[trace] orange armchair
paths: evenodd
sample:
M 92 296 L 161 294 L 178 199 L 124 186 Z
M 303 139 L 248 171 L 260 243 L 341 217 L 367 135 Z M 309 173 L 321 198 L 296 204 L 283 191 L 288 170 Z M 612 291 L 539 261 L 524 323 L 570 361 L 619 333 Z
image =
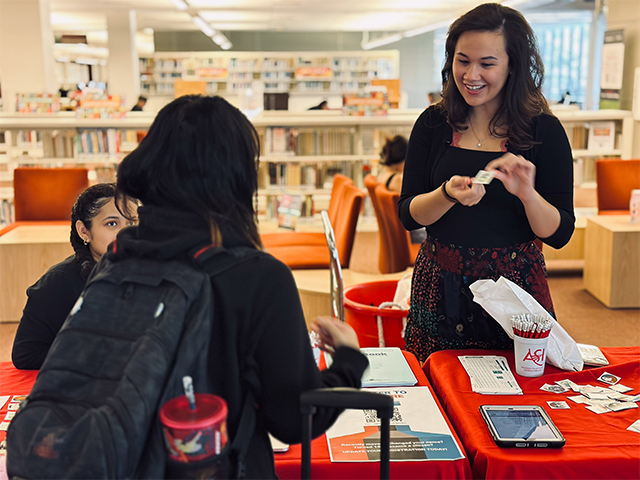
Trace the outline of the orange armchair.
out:
M 71 217 L 71 209 L 79 194 L 89 186 L 87 168 L 17 168 L 14 172 L 14 195 L 15 221 L 41 221 L 64 220 L 69 221 Z
M 306 246 L 311 245 L 326 246 L 326 241 L 324 233 L 320 232 L 289 232 L 285 233 L 270 233 L 261 235 L 262 242 L 265 248 L 269 250 L 275 247 L 292 246 Z M 329 206 L 327 212 L 332 226 L 336 226 L 341 209 L 342 195 L 346 185 L 353 185 L 353 180 L 346 176 L 337 173 L 334 177 Z
M 595 163 L 596 169 L 597 197 L 598 215 L 628 215 L 632 189 L 640 189 L 640 159 L 631 160 L 611 159 L 598 159 Z
M 402 271 L 408 267 L 414 265 L 418 252 L 420 248 L 420 244 L 412 244 L 409 232 L 405 229 L 400 220 L 398 214 L 398 203 L 400 194 L 397 192 L 391 192 L 383 184 L 378 184 L 374 190 L 374 194 L 377 198 L 377 202 L 380 208 L 380 215 L 378 218 L 379 227 L 383 233 L 380 238 L 385 240 L 380 243 L 380 263 L 379 267 L 382 273 L 390 273 Z
M 383 273 L 391 273 L 390 268 L 388 265 L 388 258 L 387 251 L 389 248 L 387 239 L 385 235 L 385 230 L 381 224 L 382 220 L 381 218 L 382 214 L 377 196 L 375 193 L 375 188 L 379 185 L 381 185 L 372 174 L 367 174 L 364 179 L 364 183 L 370 197 L 378 225 L 379 253 L 379 270 Z
M 336 222 L 332 222 L 335 234 L 336 245 L 339 255 L 340 263 L 342 268 L 348 268 L 352 251 L 358 217 L 364 200 L 365 194 L 353 185 L 346 184 L 341 190 L 341 196 L 337 198 L 339 207 Z M 322 269 L 329 268 L 330 262 L 329 250 L 322 232 L 323 244 L 315 243 L 265 246 L 268 252 L 280 260 L 292 269 Z

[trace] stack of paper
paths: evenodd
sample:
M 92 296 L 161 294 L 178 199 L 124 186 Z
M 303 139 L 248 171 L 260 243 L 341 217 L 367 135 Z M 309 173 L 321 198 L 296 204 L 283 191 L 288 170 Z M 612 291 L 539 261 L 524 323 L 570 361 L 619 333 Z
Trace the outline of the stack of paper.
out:
M 403 386 L 411 386 L 416 385 L 417 381 L 401 350 L 395 346 L 388 348 L 361 348 L 361 353 L 368 357 L 369 362 L 369 366 L 365 372 L 362 381 L 362 387 Z
M 458 358 L 462 364 L 470 378 L 471 382 L 472 390 L 477 393 L 495 395 L 521 395 L 523 392 L 509 368 L 506 358 L 502 356 L 459 356 Z

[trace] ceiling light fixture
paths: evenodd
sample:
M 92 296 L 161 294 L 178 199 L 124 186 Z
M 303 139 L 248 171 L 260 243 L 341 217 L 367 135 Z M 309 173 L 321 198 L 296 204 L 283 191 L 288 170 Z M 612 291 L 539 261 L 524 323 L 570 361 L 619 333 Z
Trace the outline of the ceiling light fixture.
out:
M 201 17 L 197 15 L 192 15 L 192 22 L 199 27 L 202 32 L 209 37 L 213 37 L 216 33 L 215 29 L 207 22 Z
M 192 14 L 192 22 L 198 26 L 203 33 L 211 38 L 213 42 L 217 44 L 221 49 L 225 50 L 229 50 L 232 46 L 232 44 L 226 36 L 222 32 L 218 31 L 211 26 L 207 21 L 197 14 Z
M 429 32 L 437 30 L 441 28 L 447 28 L 455 19 L 451 18 L 408 30 L 370 40 L 369 37 L 368 32 L 363 32 L 363 40 L 361 43 L 362 50 L 368 50 L 400 41 L 404 38 L 409 38 Z
M 403 37 L 410 38 L 418 35 L 437 30 L 438 29 L 448 27 L 452 23 L 452 19 L 443 21 L 427 25 L 409 30 L 403 32 Z
M 361 43 L 361 47 L 365 50 L 370 50 L 382 46 L 400 41 L 403 37 L 402 33 L 395 34 L 389 35 L 372 40 L 366 41 Z
M 188 3 L 184 0 L 171 0 L 176 9 L 183 11 L 190 9 Z

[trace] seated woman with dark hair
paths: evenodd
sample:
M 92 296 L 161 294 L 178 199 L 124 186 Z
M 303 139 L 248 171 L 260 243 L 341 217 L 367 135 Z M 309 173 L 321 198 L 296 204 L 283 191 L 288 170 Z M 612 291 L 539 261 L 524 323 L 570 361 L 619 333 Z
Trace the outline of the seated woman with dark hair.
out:
M 312 327 L 319 333 L 322 347 L 334 351 L 332 367 L 320 372 L 316 365 L 296 285 L 288 267 L 264 251 L 258 233 L 256 207 L 258 182 L 259 142 L 256 130 L 243 114 L 221 97 L 187 95 L 177 98 L 160 110 L 146 136 L 135 150 L 122 160 L 118 169 L 117 198 L 132 197 L 140 200 L 139 225 L 122 231 L 106 256 L 112 263 L 140 257 L 168 261 L 172 259 L 190 261 L 190 252 L 222 246 L 227 249 L 242 247 L 257 250 L 248 261 L 241 262 L 210 278 L 214 296 L 213 327 L 207 359 L 209 368 L 201 374 L 209 376 L 212 392 L 223 397 L 228 405 L 227 429 L 231 440 L 236 434 L 244 400 L 250 390 L 256 402 L 257 419 L 246 457 L 246 478 L 276 478 L 273 453 L 268 433 L 287 443 L 299 443 L 302 439 L 302 424 L 299 401 L 301 391 L 322 387 L 360 387 L 361 377 L 368 363 L 366 357 L 360 353 L 356 333 L 346 323 L 325 319 L 318 320 Z M 337 409 L 323 408 L 313 417 L 313 435 L 317 436 L 327 429 L 341 412 Z
M 400 192 L 402 187 L 403 172 L 408 143 L 405 137 L 398 135 L 391 139 L 387 139 L 385 144 L 380 154 L 381 158 L 380 164 L 383 166 L 376 178 L 378 182 L 384 184 L 388 190 L 393 191 Z
M 96 263 L 106 251 L 108 246 L 115 238 L 119 230 L 132 223 L 119 212 L 115 205 L 115 183 L 93 185 L 80 194 L 72 208 L 70 241 L 75 253 L 60 263 L 53 266 L 32 286 L 27 291 L 28 299 L 14 341 L 12 353 L 12 360 L 17 369 L 39 369 L 43 362 L 55 337 L 83 289 L 86 281 Z

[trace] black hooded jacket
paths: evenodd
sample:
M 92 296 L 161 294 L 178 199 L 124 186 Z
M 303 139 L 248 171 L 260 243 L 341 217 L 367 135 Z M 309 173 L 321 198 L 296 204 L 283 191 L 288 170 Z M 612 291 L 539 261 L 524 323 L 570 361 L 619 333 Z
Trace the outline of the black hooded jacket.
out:
M 356 350 L 344 347 L 337 350 L 331 368 L 320 372 L 316 366 L 295 282 L 288 267 L 267 253 L 261 253 L 211 279 L 214 296 L 214 321 L 209 356 L 209 376 L 217 394 L 224 397 L 229 407 L 228 424 L 231 439 L 235 434 L 247 389 L 252 389 L 257 405 L 257 423 L 246 459 L 248 478 L 276 478 L 273 456 L 267 432 L 287 443 L 299 443 L 301 439 L 300 393 L 308 389 L 337 386 L 360 387 L 361 377 L 368 363 L 365 357 Z M 209 227 L 199 216 L 187 212 L 147 206 L 139 208 L 139 225 L 122 230 L 107 254 L 112 261 L 133 257 L 147 257 L 160 259 L 187 258 L 188 251 L 211 243 Z M 334 422 L 340 410 L 321 410 L 314 417 L 313 435 L 319 435 Z M 225 247 L 250 246 L 247 241 L 234 238 L 222 222 L 221 227 Z

